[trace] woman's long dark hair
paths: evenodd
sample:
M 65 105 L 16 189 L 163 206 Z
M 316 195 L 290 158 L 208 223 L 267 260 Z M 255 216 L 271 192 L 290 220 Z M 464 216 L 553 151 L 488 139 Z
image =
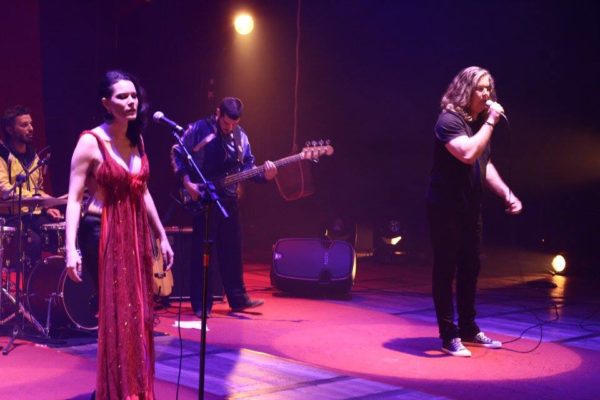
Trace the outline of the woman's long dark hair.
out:
M 145 91 L 135 76 L 127 72 L 120 70 L 109 70 L 102 77 L 99 88 L 99 94 L 101 98 L 110 99 L 113 94 L 113 90 L 112 86 L 119 81 L 131 81 L 136 89 L 138 103 L 136 119 L 128 124 L 126 135 L 132 146 L 138 146 L 142 132 L 146 127 L 148 119 L 148 111 L 149 107 L 146 98 Z M 104 115 L 104 121 L 110 122 L 114 117 L 107 112 Z

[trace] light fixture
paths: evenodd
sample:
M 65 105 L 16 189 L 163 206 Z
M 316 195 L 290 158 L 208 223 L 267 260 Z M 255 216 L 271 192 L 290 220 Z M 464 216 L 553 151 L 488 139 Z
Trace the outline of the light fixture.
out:
M 403 239 L 402 236 L 397 236 L 393 237 L 382 237 L 381 239 L 387 244 L 393 246 L 397 245 Z
M 392 263 L 399 260 L 406 253 L 405 236 L 404 229 L 399 219 L 393 218 L 383 221 L 378 224 L 378 228 L 376 232 L 376 237 L 375 254 L 380 261 L 386 263 Z
M 567 266 L 566 258 L 565 258 L 563 254 L 558 254 L 553 257 L 551 264 L 553 272 L 553 273 L 558 274 L 563 274 Z
M 241 35 L 248 35 L 253 31 L 254 27 L 254 22 L 253 18 L 250 14 L 246 13 L 242 13 L 237 15 L 234 19 L 234 26 L 237 33 Z

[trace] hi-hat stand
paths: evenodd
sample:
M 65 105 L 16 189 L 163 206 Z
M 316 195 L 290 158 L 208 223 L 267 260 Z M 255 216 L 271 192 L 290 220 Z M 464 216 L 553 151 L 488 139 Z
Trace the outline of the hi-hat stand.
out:
M 12 335 L 7 344 L 2 350 L 2 355 L 7 355 L 15 345 L 16 339 L 24 337 L 24 329 L 26 320 L 42 333 L 46 334 L 45 330 L 30 312 L 23 306 L 21 288 L 22 288 L 21 281 L 24 276 L 24 268 L 25 258 L 23 250 L 22 233 L 23 235 L 22 196 L 22 184 L 27 181 L 28 177 L 33 170 L 23 175 L 18 175 L 16 179 L 15 186 L 17 190 L 17 216 L 18 220 L 16 232 L 17 238 L 17 249 L 18 261 L 16 267 L 15 297 L 10 294 L 10 277 L 8 272 L 6 278 L 6 287 L 2 287 L 2 294 L 8 298 L 14 304 L 16 309 L 14 313 L 0 322 L 5 323 L 13 319 L 15 320 L 12 332 Z

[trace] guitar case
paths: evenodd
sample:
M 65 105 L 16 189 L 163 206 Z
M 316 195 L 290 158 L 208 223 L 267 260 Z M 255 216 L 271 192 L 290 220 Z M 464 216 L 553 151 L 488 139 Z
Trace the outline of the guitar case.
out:
M 353 286 L 356 270 L 356 257 L 354 248 L 349 242 L 338 240 L 329 240 L 317 238 L 285 238 L 277 241 L 273 248 L 273 256 L 271 272 L 271 285 L 285 292 L 302 295 L 325 295 L 329 294 L 338 295 L 348 294 Z

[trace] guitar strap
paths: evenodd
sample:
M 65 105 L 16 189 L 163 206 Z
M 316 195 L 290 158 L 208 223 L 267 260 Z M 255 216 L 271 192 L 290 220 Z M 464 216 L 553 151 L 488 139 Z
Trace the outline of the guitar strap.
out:
M 192 152 L 198 153 L 196 157 L 198 162 L 198 168 L 202 169 L 204 158 L 204 147 L 216 138 L 216 126 L 210 123 L 210 118 L 203 121 L 211 132 L 192 148 Z
M 234 140 L 236 149 L 237 157 L 239 164 L 243 166 L 243 157 L 244 157 L 241 137 L 241 128 L 237 125 L 234 130 L 233 135 Z
M 198 166 L 201 169 L 204 159 L 204 147 L 216 138 L 216 128 L 215 131 L 210 133 L 202 140 L 192 148 L 193 153 L 198 153 L 197 158 L 200 162 Z M 242 138 L 241 129 L 238 125 L 234 130 L 232 136 L 233 136 L 237 160 L 239 164 L 243 166 L 243 161 L 244 157 L 242 143 Z M 207 126 L 211 127 L 211 123 L 207 121 L 204 122 L 208 125 Z
M 216 136 L 215 133 L 211 133 L 204 138 L 204 139 L 194 146 L 193 151 L 194 152 L 198 152 L 203 148 L 209 143 L 213 140 L 214 140 Z

